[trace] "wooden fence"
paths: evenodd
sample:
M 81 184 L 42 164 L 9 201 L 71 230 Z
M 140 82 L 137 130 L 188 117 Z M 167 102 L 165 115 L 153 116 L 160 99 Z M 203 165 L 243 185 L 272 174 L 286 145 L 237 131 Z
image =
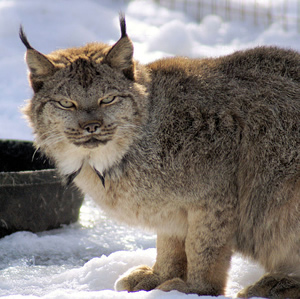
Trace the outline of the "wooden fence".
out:
M 220 0 L 155 0 L 155 2 L 162 6 L 166 7 L 170 9 L 179 10 L 183 11 L 198 21 L 201 21 L 206 15 L 211 14 L 218 15 L 227 21 L 233 21 L 237 20 L 241 21 L 250 22 L 257 26 L 262 26 L 266 27 L 275 22 L 280 23 L 285 31 L 296 30 L 300 34 L 300 0 Z

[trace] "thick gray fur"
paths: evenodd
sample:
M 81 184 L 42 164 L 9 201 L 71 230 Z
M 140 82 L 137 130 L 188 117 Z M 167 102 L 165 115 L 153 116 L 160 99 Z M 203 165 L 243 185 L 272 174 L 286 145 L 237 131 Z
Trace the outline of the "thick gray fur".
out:
M 296 51 L 274 47 L 258 47 L 218 58 L 194 59 L 179 57 L 161 59 L 144 66 L 133 60 L 133 45 L 126 32 L 125 21 L 121 16 L 121 39 L 113 46 L 100 43 L 89 44 L 83 47 L 60 50 L 44 55 L 33 49 L 22 32 L 21 38 L 28 50 L 26 58 L 30 73 L 30 82 L 35 94 L 23 110 L 33 128 L 37 146 L 54 161 L 63 176 L 76 173 L 74 180 L 78 187 L 91 196 L 107 214 L 121 222 L 155 231 L 157 235 L 157 260 L 153 267 L 141 266 L 119 278 L 115 289 L 132 291 L 158 289 L 166 291 L 174 290 L 202 295 L 224 295 L 232 253 L 236 251 L 260 263 L 267 272 L 263 278 L 240 293 L 242 297 L 260 296 L 274 298 L 300 298 L 300 54 Z M 105 173 L 105 182 L 99 179 L 95 169 L 101 174 Z

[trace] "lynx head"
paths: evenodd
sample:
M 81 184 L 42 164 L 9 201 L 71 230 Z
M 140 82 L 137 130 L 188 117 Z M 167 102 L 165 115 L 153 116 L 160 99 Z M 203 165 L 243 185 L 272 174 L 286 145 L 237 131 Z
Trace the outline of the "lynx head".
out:
M 147 75 L 143 68 L 133 60 L 133 45 L 126 33 L 125 18 L 120 16 L 121 37 L 115 45 L 111 46 L 100 43 L 89 44 L 83 47 L 55 51 L 47 55 L 42 54 L 33 48 L 28 41 L 21 27 L 19 36 L 27 49 L 26 60 L 29 70 L 29 80 L 34 93 L 33 97 L 28 103 L 23 110 L 35 132 L 36 145 L 55 161 L 62 174 L 67 175 L 78 172 L 85 162 L 101 173 L 122 159 L 132 144 L 139 136 L 141 127 L 147 118 L 146 112 L 146 87 Z

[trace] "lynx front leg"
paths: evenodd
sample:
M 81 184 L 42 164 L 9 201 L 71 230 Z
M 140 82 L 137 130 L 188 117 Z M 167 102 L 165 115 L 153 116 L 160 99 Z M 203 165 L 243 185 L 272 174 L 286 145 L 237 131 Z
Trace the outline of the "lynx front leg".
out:
M 115 284 L 115 289 L 119 291 L 126 290 L 130 292 L 133 292 L 141 290 L 152 290 L 165 281 L 177 277 L 185 280 L 186 272 L 186 258 L 184 246 L 184 240 L 174 237 L 158 234 L 157 239 L 157 259 L 155 265 L 151 268 L 147 266 L 140 266 L 124 274 Z
M 227 281 L 227 272 L 230 264 L 231 252 L 230 240 L 232 235 L 232 226 L 228 219 L 233 219 L 225 214 L 218 217 L 203 214 L 203 211 L 191 211 L 188 215 L 188 232 L 185 244 L 185 248 L 187 257 L 187 276 L 186 280 L 177 278 L 169 280 L 157 287 L 165 291 L 177 290 L 184 293 L 195 293 L 201 295 L 212 295 L 216 296 L 224 293 L 224 289 Z

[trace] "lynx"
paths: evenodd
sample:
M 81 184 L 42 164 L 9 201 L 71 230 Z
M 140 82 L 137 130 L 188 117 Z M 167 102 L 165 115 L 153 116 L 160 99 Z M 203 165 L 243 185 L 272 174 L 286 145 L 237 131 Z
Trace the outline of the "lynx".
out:
M 192 59 L 181 57 L 166 58 L 144 65 L 133 59 L 133 45 L 126 32 L 125 17 L 120 16 L 121 38 L 112 46 L 101 43 L 92 43 L 82 47 L 55 51 L 46 56 L 31 47 L 21 27 L 19 36 L 27 49 L 26 59 L 30 73 L 29 78 L 34 94 L 23 110 L 34 130 L 36 147 L 52 159 L 67 183 L 74 181 L 80 189 L 91 196 L 109 216 L 128 224 L 157 232 L 157 258 L 153 267 L 141 266 L 120 277 L 115 285 L 116 290 L 136 291 L 158 289 L 165 291 L 175 290 L 202 295 L 219 295 L 225 292 L 228 270 L 233 252 L 238 252 L 260 263 L 267 272 L 258 282 L 239 293 L 239 297 L 300 298 L 300 54 L 295 51 L 271 47 L 258 47 L 218 58 Z

